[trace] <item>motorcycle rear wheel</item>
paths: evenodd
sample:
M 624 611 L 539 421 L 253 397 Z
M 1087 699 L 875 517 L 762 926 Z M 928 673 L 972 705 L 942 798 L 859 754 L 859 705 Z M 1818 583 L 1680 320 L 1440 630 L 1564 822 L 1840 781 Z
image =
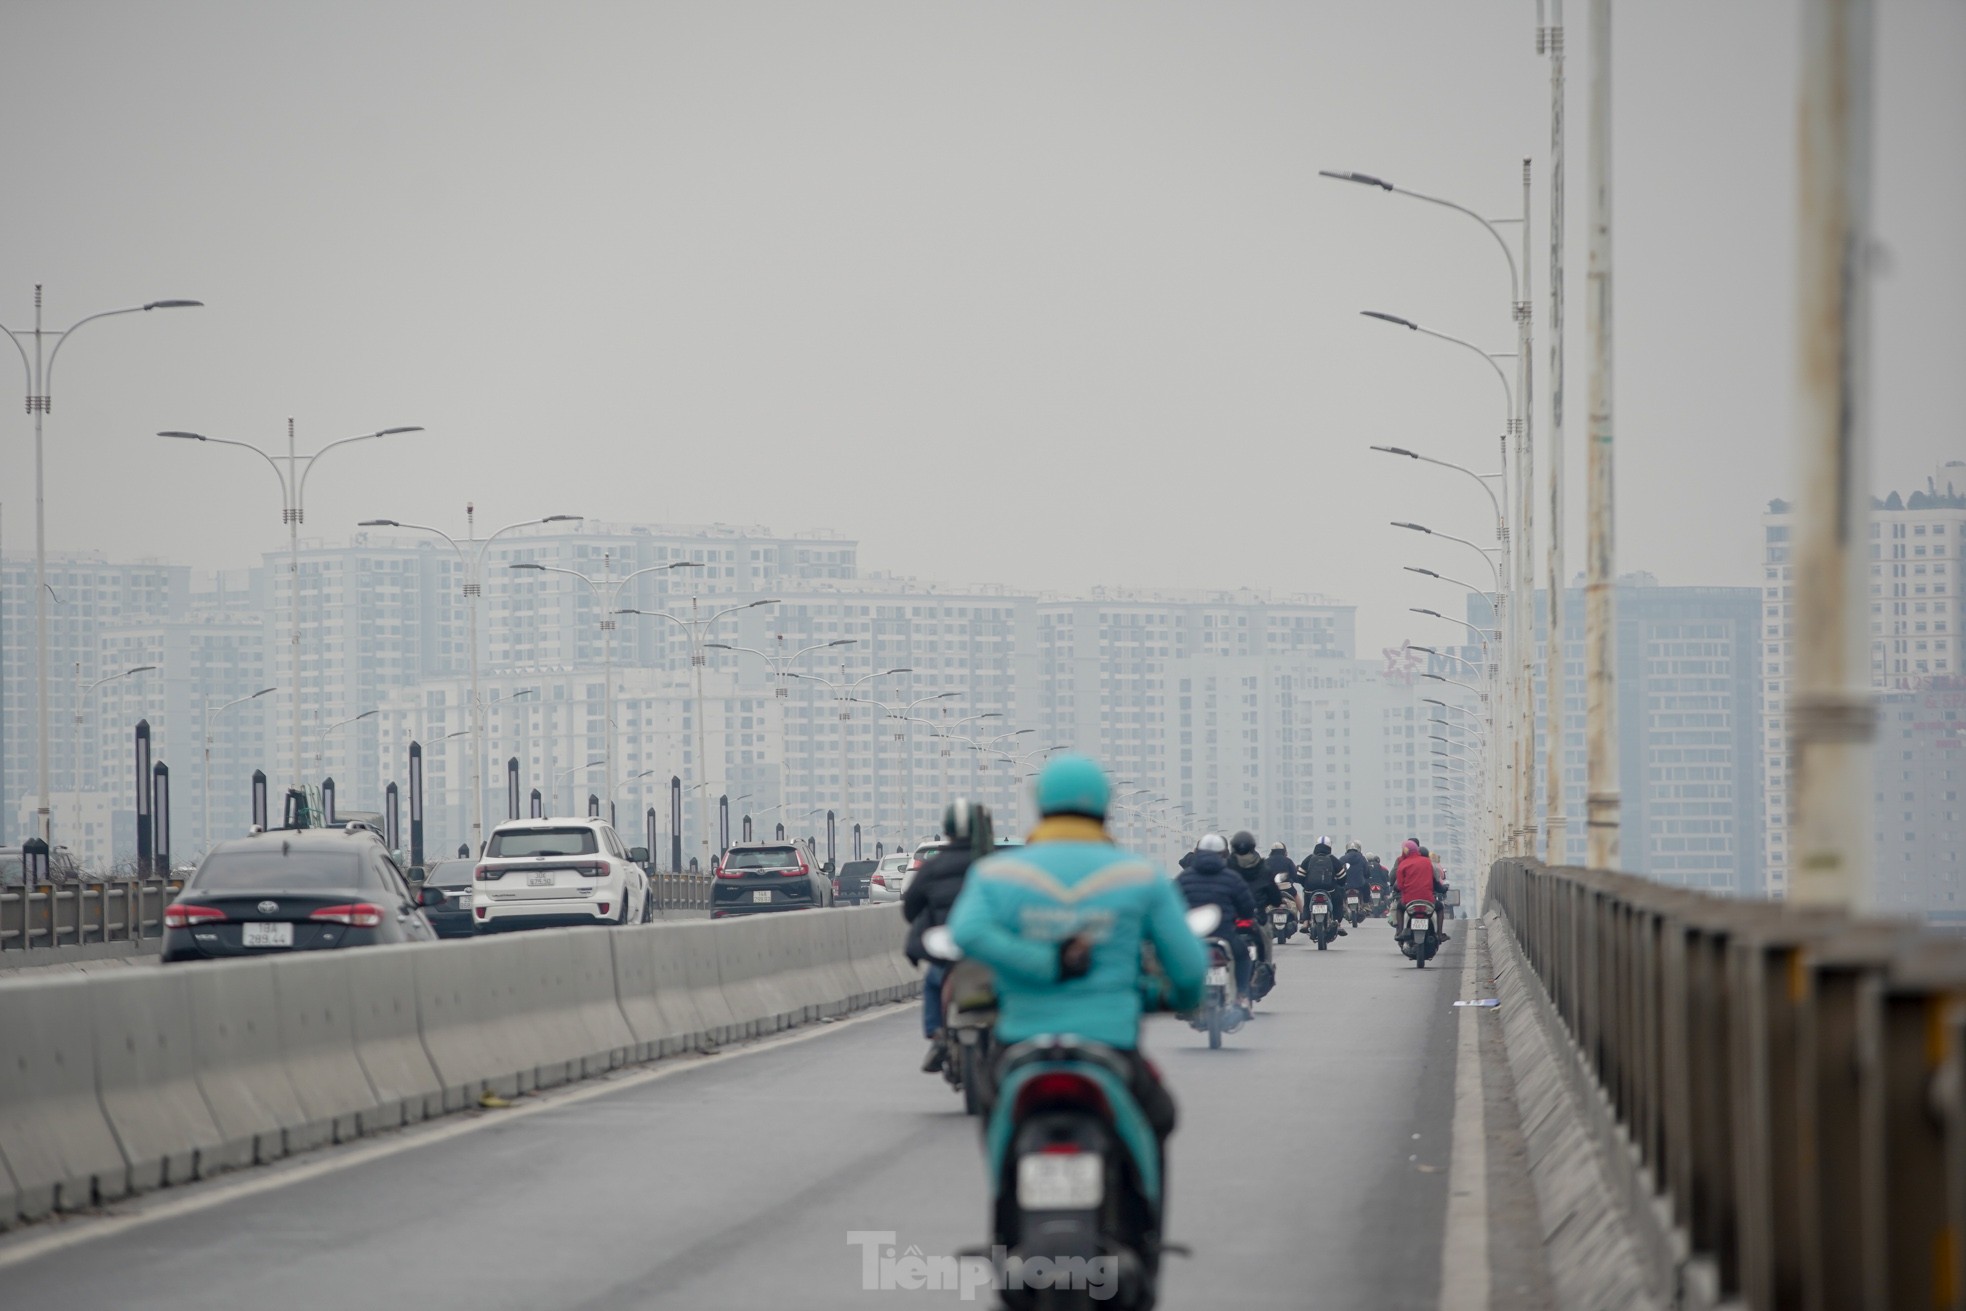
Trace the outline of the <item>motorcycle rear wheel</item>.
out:
M 961 1087 L 965 1113 L 970 1116 L 980 1115 L 983 1107 L 983 1094 L 982 1090 L 983 1064 L 975 1047 L 966 1045 L 960 1048 L 961 1072 Z

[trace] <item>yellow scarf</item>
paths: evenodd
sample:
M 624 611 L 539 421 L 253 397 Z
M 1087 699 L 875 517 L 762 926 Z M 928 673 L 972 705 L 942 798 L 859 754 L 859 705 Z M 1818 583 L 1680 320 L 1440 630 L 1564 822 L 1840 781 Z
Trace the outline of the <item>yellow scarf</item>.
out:
M 1071 815 L 1060 815 L 1042 818 L 1026 838 L 1027 845 L 1048 842 L 1093 842 L 1110 843 L 1112 839 L 1101 821 L 1087 817 Z

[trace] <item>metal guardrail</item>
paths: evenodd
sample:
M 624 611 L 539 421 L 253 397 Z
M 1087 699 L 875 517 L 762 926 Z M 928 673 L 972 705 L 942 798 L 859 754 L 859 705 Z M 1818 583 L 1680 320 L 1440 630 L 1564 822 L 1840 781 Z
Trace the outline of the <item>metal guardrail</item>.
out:
M 1698 1262 L 1719 1295 L 1755 1308 L 1966 1308 L 1962 1245 L 1966 1217 L 1966 941 L 1911 924 L 1697 894 L 1622 875 L 1504 861 L 1493 866 L 1489 888 L 1625 1133 L 1641 1176 L 1675 1230 L 1681 1293 Z
M 70 882 L 0 887 L 0 955 L 24 955 L 42 949 L 137 941 L 161 936 L 163 910 L 182 886 L 180 880 L 117 880 L 100 882 Z
M 650 875 L 658 910 L 706 910 L 710 909 L 712 876 L 702 873 L 684 872 L 657 872 Z

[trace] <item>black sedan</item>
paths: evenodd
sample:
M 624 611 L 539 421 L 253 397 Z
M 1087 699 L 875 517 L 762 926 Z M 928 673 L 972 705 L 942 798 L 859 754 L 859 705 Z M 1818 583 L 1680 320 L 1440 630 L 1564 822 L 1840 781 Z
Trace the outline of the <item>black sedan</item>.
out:
M 831 879 L 819 870 L 802 843 L 746 843 L 732 847 L 717 864 L 712 882 L 711 918 L 828 906 L 834 901 Z
M 429 867 L 422 882 L 419 899 L 426 918 L 439 937 L 469 937 L 475 934 L 472 902 L 475 862 L 468 860 L 449 860 Z
M 220 843 L 209 853 L 164 914 L 163 962 L 224 959 L 391 943 L 431 941 L 435 936 L 403 875 L 379 841 L 363 831 L 308 829 L 271 831 Z

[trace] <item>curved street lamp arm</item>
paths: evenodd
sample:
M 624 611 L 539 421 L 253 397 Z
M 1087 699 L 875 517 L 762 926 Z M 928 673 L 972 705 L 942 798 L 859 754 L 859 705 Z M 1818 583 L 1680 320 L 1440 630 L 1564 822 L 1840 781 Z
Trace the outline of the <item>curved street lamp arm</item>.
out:
M 169 431 L 157 433 L 157 436 L 185 438 L 208 444 L 223 445 L 248 450 L 263 459 L 275 473 L 283 490 L 283 498 L 287 503 L 282 509 L 290 509 L 294 500 L 293 490 L 289 485 L 286 471 L 282 469 L 277 459 L 262 448 L 247 442 L 186 432 Z
M 14 344 L 23 364 L 26 388 L 30 395 L 34 390 L 34 380 L 32 364 L 17 334 L 11 329 L 0 323 L 0 334 L 4 334 Z
M 57 341 L 50 351 L 43 371 L 42 386 L 44 394 L 52 394 L 52 376 L 55 363 L 62 347 L 73 333 L 86 324 L 100 319 L 145 311 L 149 306 L 143 305 L 98 312 L 78 320 L 67 328 L 51 335 L 57 336 Z
M 293 496 L 296 510 L 304 504 L 304 489 L 308 476 L 321 456 L 338 447 L 395 434 L 422 431 L 420 427 L 411 426 L 370 432 L 336 440 L 327 444 L 300 460 L 302 467 L 298 475 L 298 483 Z
M 1450 200 L 1394 186 L 1394 193 L 1441 206 L 1466 215 L 1482 225 L 1495 240 L 1507 260 L 1511 279 L 1511 302 L 1518 302 L 1520 282 L 1514 255 L 1510 251 L 1507 241 L 1496 229 L 1493 223 L 1475 211 Z

